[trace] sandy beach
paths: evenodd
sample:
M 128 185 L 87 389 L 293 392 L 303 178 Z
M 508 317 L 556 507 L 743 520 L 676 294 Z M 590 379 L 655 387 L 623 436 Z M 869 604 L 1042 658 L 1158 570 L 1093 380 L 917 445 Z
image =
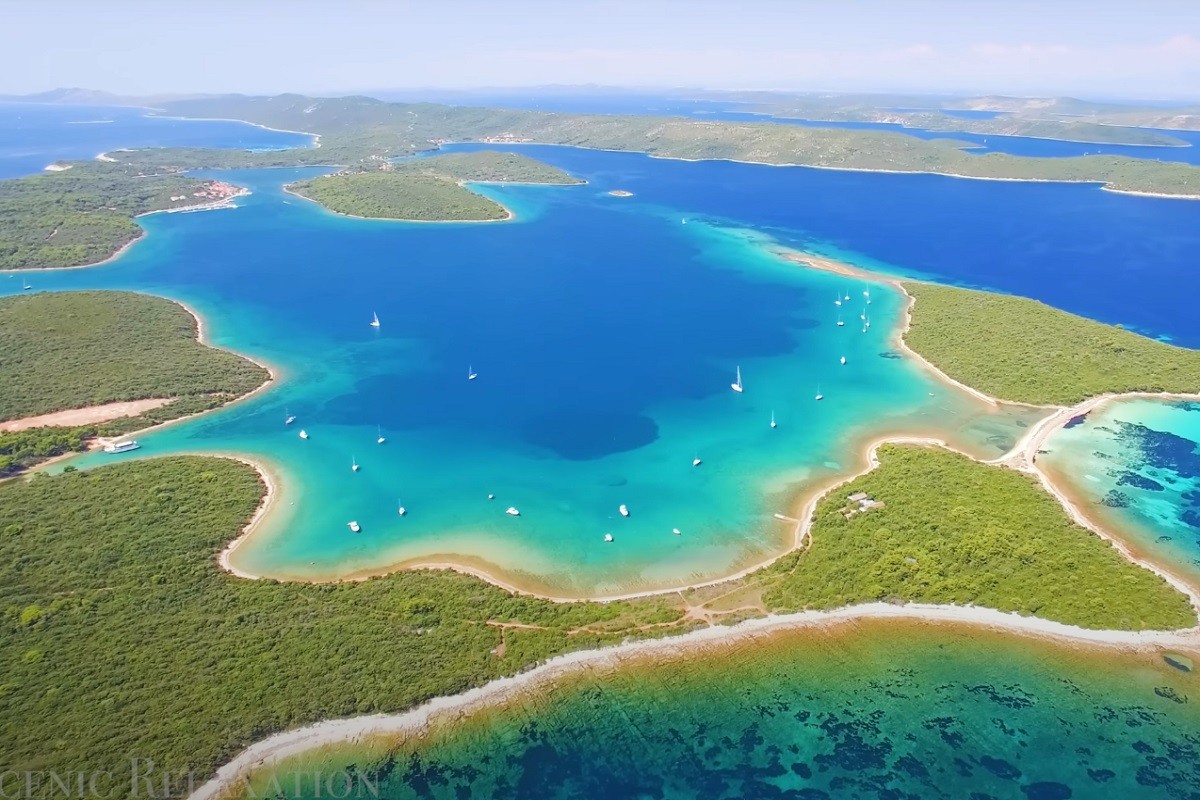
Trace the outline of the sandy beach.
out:
M 13 432 L 42 427 L 57 426 L 78 426 L 102 423 L 120 418 L 137 416 L 147 411 L 166 405 L 173 398 L 150 398 L 141 400 L 115 402 L 82 408 L 61 411 L 2 422 L 0 422 L 0 432 Z

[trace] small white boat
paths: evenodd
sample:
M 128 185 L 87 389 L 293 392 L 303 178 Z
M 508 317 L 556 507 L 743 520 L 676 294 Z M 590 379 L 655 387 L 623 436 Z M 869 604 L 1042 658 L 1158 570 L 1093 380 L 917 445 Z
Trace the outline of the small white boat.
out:
M 815 396 L 815 400 L 819 401 L 823 399 L 824 395 L 821 393 L 819 385 L 818 384 L 817 392 Z
M 28 282 L 23 279 L 22 284 L 23 282 L 22 289 L 25 290 L 30 290 L 33 288 Z
M 870 328 L 871 323 L 869 317 L 867 317 L 864 323 L 864 327 L 866 328 Z
M 673 528 L 672 531 L 674 535 L 681 535 L 681 532 L 679 528 Z
M 702 461 L 699 456 L 694 457 L 694 458 L 692 462 L 692 466 L 695 467 L 701 465 Z
M 835 304 L 836 306 L 840 306 L 842 305 L 842 301 L 840 293 L 836 296 L 835 300 Z
M 516 517 L 520 516 L 519 510 L 515 507 L 510 506 L 506 510 L 506 514 Z
M 773 410 L 772 409 L 770 423 L 770 427 L 773 429 L 777 428 L 777 424 Z
M 302 428 L 299 432 L 299 437 L 302 439 L 307 440 L 309 437 L 308 433 L 304 430 Z
M 494 500 L 495 496 L 493 493 L 489 493 L 487 496 L 488 501 L 489 500 Z
M 613 541 L 613 537 L 611 533 L 606 533 L 604 536 L 604 541 L 607 542 L 611 542 Z
M 845 294 L 843 299 L 848 302 L 851 298 L 849 294 Z
M 865 322 L 866 318 L 866 314 L 864 309 L 864 312 L 860 313 L 860 320 Z
M 628 508 L 624 503 L 619 506 L 619 513 L 624 517 L 629 517 L 630 515 Z
M 468 371 L 468 375 L 467 377 L 469 381 L 475 380 L 477 377 L 477 373 L 473 371 L 473 368 L 469 364 Z
M 381 426 L 377 426 L 377 444 L 381 444 L 385 443 L 386 439 L 383 435 L 381 431 Z
M 105 453 L 114 454 L 127 452 L 138 449 L 141 446 L 134 440 L 127 440 L 123 441 L 111 442 L 104 446 L 103 450 Z
M 285 425 L 290 425 L 296 420 L 296 416 L 289 413 L 285 418 Z
M 406 515 L 406 508 L 402 504 L 398 502 L 398 506 L 397 511 L 398 515 L 402 517 Z
M 682 217 L 681 224 L 686 225 L 687 223 L 687 219 Z
M 735 382 L 730 385 L 734 391 L 739 393 L 743 392 L 743 387 L 742 380 L 740 372 L 740 364 L 736 371 L 736 378 Z
M 360 468 L 353 457 L 352 458 L 352 472 L 357 472 Z
M 839 314 L 838 318 L 836 323 L 838 327 L 844 326 L 844 322 Z
M 870 291 L 866 289 L 863 290 L 863 295 L 866 299 L 870 297 Z
M 361 532 L 361 527 L 357 521 L 351 521 L 347 524 L 351 532 L 356 533 Z
M 378 328 L 380 327 L 380 321 L 376 313 L 373 312 L 373 320 L 369 323 L 371 327 Z
M 840 364 L 844 366 L 847 362 L 847 360 L 845 356 L 841 356 L 843 357 L 840 357 Z

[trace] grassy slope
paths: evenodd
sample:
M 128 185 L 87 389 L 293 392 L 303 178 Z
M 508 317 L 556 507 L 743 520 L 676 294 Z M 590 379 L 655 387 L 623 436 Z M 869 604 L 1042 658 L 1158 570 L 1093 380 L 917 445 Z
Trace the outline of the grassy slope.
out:
M 178 174 L 96 162 L 85 162 L 66 170 L 16 179 L 0 180 L 0 269 L 77 266 L 103 260 L 139 235 L 141 230 L 133 220 L 134 216 L 151 211 L 194 204 L 201 201 L 192 194 L 209 186 L 211 182 L 192 179 Z M 183 195 L 185 199 L 173 201 L 169 198 Z
M 992 396 L 1018 402 L 1069 405 L 1100 393 L 1138 391 L 1200 392 L 1200 352 L 1156 342 L 1132 332 L 1079 317 L 1024 298 L 921 283 L 905 283 L 905 288 L 917 300 L 906 342 L 951 377 Z
M 457 692 L 563 652 L 689 628 L 674 596 L 611 604 L 557 604 L 511 595 L 471 577 L 445 572 L 407 572 L 359 583 L 312 585 L 241 580 L 218 571 L 214 556 L 247 520 L 263 491 L 252 470 L 235 462 L 197 456 L 142 461 L 0 484 L 0 745 L 9 769 L 105 770 L 125 776 L 130 752 L 173 771 L 192 767 L 201 778 L 245 746 L 275 731 L 323 718 L 401 710 L 432 696 Z M 762 586 L 773 609 L 821 608 L 885 598 L 984 604 L 1096 627 L 1180 627 L 1194 623 L 1187 601 L 1150 573 L 1124 562 L 1106 543 L 1067 522 L 1061 509 L 1022 475 L 939 451 L 905 448 L 884 451 L 883 466 L 820 505 L 812 551 L 788 557 L 729 588 Z M 845 523 L 836 513 L 846 493 L 862 488 L 887 501 L 888 506 Z M 495 623 L 535 626 L 502 630 Z
M 1092 627 L 1121 629 L 1190 627 L 1197 621 L 1186 598 L 1149 570 L 1132 568 L 1122 555 L 1102 539 L 1069 521 L 1060 505 L 1029 476 L 1012 470 L 987 466 L 943 449 L 890 446 L 881 449 L 879 467 L 825 498 L 817 507 L 811 548 L 802 555 L 789 555 L 754 577 L 768 586 L 763 599 L 773 609 L 831 608 L 865 600 L 899 600 L 978 605 Z M 862 490 L 887 505 L 847 520 L 840 512 L 849 494 Z
M 524 156 L 496 152 L 482 152 L 441 155 L 401 163 L 386 171 L 346 172 L 291 184 L 290 188 L 336 212 L 364 217 L 420 221 L 477 221 L 503 219 L 508 215 L 503 206 L 460 185 L 464 181 L 489 182 L 569 184 L 580 182 L 563 171 Z

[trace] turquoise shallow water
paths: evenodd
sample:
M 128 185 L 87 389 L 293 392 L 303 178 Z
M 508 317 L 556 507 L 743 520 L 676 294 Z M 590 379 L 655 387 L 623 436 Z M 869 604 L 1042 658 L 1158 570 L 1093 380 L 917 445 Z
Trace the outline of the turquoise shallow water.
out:
M 869 623 L 829 633 L 786 633 L 654 663 L 634 662 L 569 677 L 494 708 L 436 724 L 422 735 L 333 747 L 301 758 L 257 779 L 255 796 L 314 797 L 313 773 L 352 796 L 369 796 L 363 777 L 385 798 L 725 798 L 1021 800 L 1200 797 L 1200 721 L 1196 675 L 1170 667 L 1160 654 L 1075 653 L 1057 645 L 914 625 Z M 363 776 L 354 789 L 345 783 L 348 774 Z
M 773 256 L 763 235 L 694 217 L 687 225 L 675 209 L 610 197 L 603 177 L 584 187 L 487 187 L 519 215 L 516 223 L 439 225 L 394 223 L 343 218 L 281 192 L 280 185 L 313 171 L 236 172 L 226 177 L 255 190 L 236 210 L 147 217 L 148 238 L 109 268 L 37 275 L 37 288 L 126 287 L 183 299 L 204 313 L 215 343 L 265 358 L 283 371 L 283 384 L 260 398 L 195 421 L 142 436 L 137 458 L 194 449 L 241 452 L 267 459 L 284 479 L 279 516 L 236 554 L 239 568 L 277 576 L 312 576 L 376 570 L 410 559 L 470 561 L 551 591 L 588 595 L 675 585 L 763 560 L 790 542 L 791 526 L 772 517 L 791 510 L 796 489 L 852 467 L 863 435 L 885 428 L 972 428 L 985 453 L 997 452 L 1018 431 L 1003 414 L 989 417 L 958 392 L 943 388 L 890 348 L 902 301 L 893 290 L 797 267 Z M 740 365 L 745 393 L 729 389 Z M 99 453 L 79 460 L 85 465 L 112 460 Z M 366 324 L 377 311 L 383 323 L 377 331 Z
M 1135 547 L 1196 581 L 1200 581 L 1200 404 L 1192 402 L 1166 402 L 1143 398 L 1110 403 L 1053 435 L 1045 444 L 1046 452 L 1038 462 L 1053 471 L 1057 479 L 1083 501 L 1092 515 L 1115 526 Z

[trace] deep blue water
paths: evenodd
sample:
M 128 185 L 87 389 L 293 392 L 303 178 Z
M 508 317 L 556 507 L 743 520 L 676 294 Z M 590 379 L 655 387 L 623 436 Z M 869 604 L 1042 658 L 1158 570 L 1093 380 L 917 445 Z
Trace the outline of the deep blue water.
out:
M 69 159 L 90 159 L 103 152 L 120 148 L 168 147 L 213 147 L 253 150 L 270 150 L 309 146 L 313 138 L 308 135 L 270 130 L 241 122 L 221 120 L 180 120 L 157 116 L 146 109 L 118 107 L 73 106 L 15 103 L 0 103 L 0 179 L 38 173 L 54 161 Z
M 607 183 L 633 191 L 640 200 L 765 231 L 786 244 L 864 255 L 885 271 L 1028 296 L 1068 311 L 1200 348 L 1200 326 L 1196 322 L 1196 298 L 1200 296 L 1200 271 L 1192 268 L 1200 245 L 1200 202 L 1121 195 L 1088 185 L 978 181 L 931 175 L 900 175 L 710 162 L 700 164 L 651 158 L 638 154 L 604 153 L 562 147 L 528 145 L 511 148 L 581 174 L 595 173 Z M 455 150 L 486 149 L 487 145 L 455 145 Z

